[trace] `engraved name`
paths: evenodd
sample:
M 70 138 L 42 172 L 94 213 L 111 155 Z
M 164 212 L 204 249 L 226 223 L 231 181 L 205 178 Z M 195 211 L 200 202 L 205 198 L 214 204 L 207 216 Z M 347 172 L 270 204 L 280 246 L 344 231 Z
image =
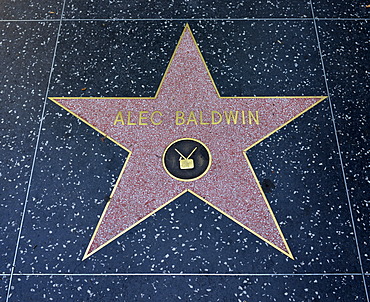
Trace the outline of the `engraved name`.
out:
M 181 111 L 175 111 L 171 116 L 171 121 L 176 125 L 216 125 L 220 124 L 235 125 L 253 125 L 251 124 L 260 125 L 260 120 L 259 111 L 242 110 L 220 111 L 213 110 L 211 111 L 191 111 L 187 112 Z M 157 111 L 150 112 L 148 111 L 118 111 L 113 122 L 113 125 L 126 125 L 130 126 L 137 125 L 153 125 L 157 126 L 162 124 L 165 121 L 163 112 Z

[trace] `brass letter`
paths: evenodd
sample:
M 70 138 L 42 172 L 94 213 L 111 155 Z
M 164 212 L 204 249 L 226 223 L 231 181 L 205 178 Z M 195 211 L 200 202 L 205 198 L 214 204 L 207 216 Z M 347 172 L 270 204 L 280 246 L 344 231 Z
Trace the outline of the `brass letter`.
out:
M 256 124 L 259 125 L 259 116 L 258 111 L 255 111 L 255 116 L 252 115 L 254 114 L 250 111 L 248 111 L 249 124 L 252 124 L 252 118 Z
M 122 113 L 123 112 L 119 111 L 118 112 L 115 119 L 114 124 L 115 125 L 119 122 L 123 125 L 124 125 L 124 121 L 123 118 Z
M 159 125 L 164 121 L 162 120 L 161 120 L 157 122 L 154 121 L 154 114 L 156 114 L 156 113 L 161 116 L 163 116 L 163 114 L 159 111 L 154 111 L 151 115 L 150 119 L 152 124 L 155 125 Z
M 148 119 L 148 117 L 142 115 L 145 114 L 150 113 L 147 111 L 139 111 L 139 125 L 148 125 L 148 123 L 147 122 L 143 122 L 143 120 Z
M 187 122 L 187 124 L 188 126 L 190 122 L 196 123 L 194 124 L 197 125 L 197 121 L 195 115 L 193 111 L 190 111 L 190 112 Z
M 240 111 L 242 112 L 242 124 L 245 125 L 246 124 L 245 119 L 245 114 L 244 110 Z
M 230 111 L 229 113 L 226 111 L 224 111 L 224 116 L 225 114 L 226 121 L 229 126 L 231 119 L 233 120 L 234 124 L 237 124 L 238 116 L 238 111 L 235 111 L 235 116 L 233 111 Z
M 209 125 L 209 123 L 207 122 L 203 122 L 203 113 L 201 110 L 199 114 L 200 116 L 200 125 Z
M 220 113 L 217 111 L 211 111 L 211 124 L 214 125 L 221 123 L 222 119 L 222 117 L 221 113 Z M 215 114 L 217 114 L 219 118 L 219 119 L 216 123 L 215 120 Z
M 176 125 L 183 125 L 185 122 L 184 116 L 184 112 L 180 111 L 176 111 Z M 179 120 L 182 120 L 182 122 L 179 122 Z
M 131 111 L 128 111 L 127 125 L 136 125 L 136 123 L 130 121 L 131 117 Z

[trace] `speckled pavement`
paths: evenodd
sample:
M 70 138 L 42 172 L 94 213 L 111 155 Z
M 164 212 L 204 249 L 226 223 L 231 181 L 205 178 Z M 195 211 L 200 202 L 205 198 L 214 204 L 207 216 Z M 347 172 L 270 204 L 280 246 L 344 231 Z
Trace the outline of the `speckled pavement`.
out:
M 5 0 L 0 11 L 0 105 L 0 301 L 225 301 L 251 302 L 266 301 L 369 301 L 370 280 L 369 231 L 370 227 L 368 159 L 369 67 L 369 3 L 362 1 L 268 1 L 100 1 L 54 0 L 47 3 Z M 212 160 L 203 174 L 187 180 L 187 171 L 179 162 L 202 158 L 199 141 L 205 144 Z M 191 148 L 173 145 L 186 155 L 167 155 L 166 150 L 181 138 L 195 139 Z M 165 160 L 170 156 L 176 168 L 180 174 L 173 175 Z M 175 51 L 193 54 L 195 62 L 185 56 L 176 60 Z M 111 234 L 99 235 L 98 228 Z

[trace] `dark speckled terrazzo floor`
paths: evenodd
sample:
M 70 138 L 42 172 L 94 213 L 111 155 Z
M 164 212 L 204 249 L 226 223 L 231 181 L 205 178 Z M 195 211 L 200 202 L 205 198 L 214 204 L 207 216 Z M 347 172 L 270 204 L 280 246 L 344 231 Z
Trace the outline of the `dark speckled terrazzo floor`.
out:
M 106 1 L 56 0 L 45 2 L 3 0 L 0 15 L 0 301 L 220 301 L 261 302 L 268 301 L 369 301 L 370 278 L 369 143 L 369 30 L 369 1 L 306 1 Z M 312 96 L 329 95 L 327 99 L 248 151 L 248 155 L 289 245 L 296 259 L 292 260 L 189 193 L 182 196 L 86 260 L 82 258 L 127 155 L 125 151 L 46 98 L 53 96 L 154 96 L 183 28 L 189 23 L 221 95 L 234 96 Z

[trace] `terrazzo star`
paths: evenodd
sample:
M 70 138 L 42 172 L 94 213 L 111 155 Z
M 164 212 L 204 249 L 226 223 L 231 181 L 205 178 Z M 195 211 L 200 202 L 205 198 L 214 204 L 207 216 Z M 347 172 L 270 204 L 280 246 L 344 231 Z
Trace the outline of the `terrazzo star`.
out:
M 221 97 L 215 85 L 188 25 L 186 25 L 155 96 L 151 98 L 50 98 L 55 102 L 129 152 L 129 154 L 84 256 L 84 260 L 184 193 L 189 192 L 195 195 L 211 206 L 274 247 L 289 257 L 293 256 L 258 181 L 246 154 L 246 151 L 321 101 L 326 97 Z M 200 113 L 211 113 L 217 111 L 225 122 L 217 122 L 215 113 L 212 127 L 200 127 Z M 234 112 L 239 111 L 235 124 L 230 114 L 226 119 L 224 112 Z M 131 120 L 133 111 L 138 114 L 136 123 Z M 123 112 L 131 112 L 131 116 L 124 119 Z M 202 119 L 203 123 L 212 123 L 212 115 L 208 121 Z M 130 122 L 136 124 L 129 127 L 121 127 Z

